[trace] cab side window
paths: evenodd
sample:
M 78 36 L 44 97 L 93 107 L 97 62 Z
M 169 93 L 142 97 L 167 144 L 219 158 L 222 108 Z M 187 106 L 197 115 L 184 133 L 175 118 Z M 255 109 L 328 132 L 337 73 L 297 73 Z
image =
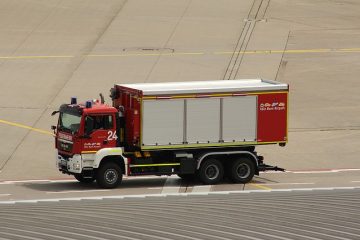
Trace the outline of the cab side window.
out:
M 98 130 L 102 130 L 113 129 L 113 116 L 109 115 L 94 115 L 90 116 L 87 116 L 85 120 L 85 131 L 87 134 L 91 134 L 94 131 Z

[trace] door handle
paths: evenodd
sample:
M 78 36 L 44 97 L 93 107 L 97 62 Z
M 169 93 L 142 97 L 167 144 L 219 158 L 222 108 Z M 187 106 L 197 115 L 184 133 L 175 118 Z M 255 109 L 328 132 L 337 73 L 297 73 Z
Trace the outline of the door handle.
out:
M 108 142 L 109 141 L 105 140 L 104 139 L 103 144 L 107 144 Z

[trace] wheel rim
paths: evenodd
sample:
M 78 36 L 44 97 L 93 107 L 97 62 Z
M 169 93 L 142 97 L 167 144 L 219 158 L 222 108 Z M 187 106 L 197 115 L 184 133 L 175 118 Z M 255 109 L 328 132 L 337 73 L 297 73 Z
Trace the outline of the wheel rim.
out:
M 208 166 L 207 166 L 205 170 L 205 174 L 209 180 L 213 180 L 217 178 L 219 175 L 220 171 L 217 165 L 213 164 L 212 164 Z
M 107 171 L 106 169 L 104 176 L 105 180 L 108 184 L 112 184 L 116 183 L 116 182 L 118 179 L 118 174 L 116 170 L 114 169 L 108 169 Z
M 249 165 L 245 164 L 246 163 L 242 163 L 237 166 L 236 171 L 237 175 L 241 178 L 246 178 L 250 176 L 250 171 L 251 173 Z

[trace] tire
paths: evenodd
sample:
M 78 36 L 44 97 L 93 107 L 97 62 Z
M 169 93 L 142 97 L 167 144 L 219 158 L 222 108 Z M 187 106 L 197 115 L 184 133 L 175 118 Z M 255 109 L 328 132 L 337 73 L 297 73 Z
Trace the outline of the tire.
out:
M 219 160 L 215 159 L 209 159 L 204 162 L 203 162 L 198 172 L 198 177 L 201 182 L 207 185 L 217 184 L 218 183 L 223 179 L 224 173 L 224 169 L 222 164 Z
M 248 158 L 246 158 L 242 157 L 242 158 L 235 159 L 229 166 L 228 173 L 230 179 L 235 183 L 242 183 L 244 184 L 249 182 L 253 179 L 255 172 L 255 165 L 253 161 Z
M 74 176 L 76 180 L 77 180 L 81 183 L 85 183 L 87 184 L 91 183 L 95 181 L 95 178 L 94 177 L 90 178 L 84 178 L 82 174 L 75 174 Z
M 121 169 L 117 164 L 113 163 L 106 163 L 102 165 L 101 166 L 97 172 L 96 181 L 97 179 L 97 184 L 102 188 L 110 189 L 119 186 L 122 180 L 122 173 Z

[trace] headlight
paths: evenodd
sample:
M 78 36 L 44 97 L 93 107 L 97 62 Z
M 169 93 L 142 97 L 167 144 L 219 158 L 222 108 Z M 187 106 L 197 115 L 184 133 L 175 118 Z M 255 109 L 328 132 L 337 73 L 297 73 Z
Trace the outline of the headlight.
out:
M 74 163 L 73 165 L 73 169 L 76 170 L 80 170 L 80 164 L 78 163 Z

